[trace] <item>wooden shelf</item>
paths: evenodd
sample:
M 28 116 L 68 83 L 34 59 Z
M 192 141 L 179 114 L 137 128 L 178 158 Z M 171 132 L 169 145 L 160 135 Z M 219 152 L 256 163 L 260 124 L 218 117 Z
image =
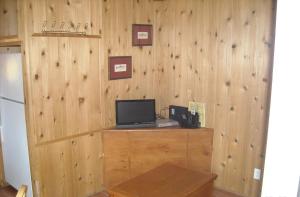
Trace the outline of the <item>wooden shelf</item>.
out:
M 86 38 L 101 38 L 101 35 L 90 35 L 75 33 L 52 33 L 46 32 L 48 33 L 33 33 L 32 37 L 69 37 Z
M 5 47 L 20 46 L 21 44 L 21 40 L 17 37 L 19 36 L 3 36 L 5 37 L 0 37 L 0 47 Z

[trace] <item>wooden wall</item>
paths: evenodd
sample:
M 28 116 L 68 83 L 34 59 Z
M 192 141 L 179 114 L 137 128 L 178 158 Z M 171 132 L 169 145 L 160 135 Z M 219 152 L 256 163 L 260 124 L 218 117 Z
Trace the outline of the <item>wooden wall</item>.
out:
M 160 108 L 166 107 L 170 104 L 188 105 L 188 101 L 199 101 L 207 104 L 207 126 L 215 129 L 213 163 L 213 171 L 219 175 L 215 183 L 217 187 L 247 196 L 258 196 L 260 192 L 261 182 L 252 179 L 254 167 L 263 169 L 265 145 L 266 127 L 268 110 L 269 92 L 271 80 L 273 40 L 273 30 L 275 1 L 269 0 L 230 0 L 226 1 L 216 0 L 207 0 L 199 1 L 195 0 L 181 1 L 162 1 L 156 12 L 157 21 L 155 25 L 156 53 L 159 54 L 156 64 L 159 70 L 160 100 Z
M 25 0 L 20 2 L 21 25 L 24 32 L 21 38 L 24 42 L 23 49 L 26 84 L 27 112 L 32 174 L 34 182 L 34 191 L 37 196 L 86 196 L 101 190 L 103 182 L 102 173 L 102 141 L 101 128 L 108 127 L 115 124 L 114 103 L 115 98 L 154 98 L 154 76 L 152 47 L 142 48 L 131 48 L 131 25 L 135 22 L 143 23 L 148 21 L 148 14 L 141 9 L 138 16 L 133 17 L 133 1 L 130 3 L 117 1 L 81 0 L 60 1 L 32 0 Z M 46 20 L 51 23 L 55 21 L 59 23 L 63 21 L 69 24 L 88 24 L 86 30 L 89 35 L 101 35 L 102 39 L 92 38 L 35 37 L 31 34 L 41 32 L 43 24 Z M 107 59 L 111 55 L 132 55 L 134 67 L 132 79 L 116 81 L 108 81 Z M 124 13 L 123 9 L 129 11 Z
M 0 37 L 3 36 L 9 36 L 16 35 L 18 34 L 17 11 L 17 0 L 1 0 L 0 3 Z
M 25 0 L 20 3 L 21 24 L 24 33 L 22 37 L 23 41 L 24 67 L 26 82 L 25 87 L 26 91 L 28 131 L 34 192 L 36 196 L 86 196 L 102 190 L 102 137 L 100 132 L 101 126 L 101 72 L 100 55 L 103 51 L 101 39 L 95 38 L 90 39 L 84 38 L 54 37 L 33 37 L 32 34 L 41 32 L 43 24 L 46 20 L 51 23 L 55 21 L 59 23 L 64 22 L 73 26 L 78 23 L 89 25 L 85 27 L 86 33 L 98 35 L 101 31 L 102 21 L 101 11 L 103 2 L 94 0 L 59 1 L 33 0 Z
M 134 98 L 138 99 L 149 98 L 154 98 L 158 99 L 156 96 L 157 87 L 156 80 L 156 76 L 155 59 L 156 61 L 155 47 L 132 47 L 132 38 L 131 40 L 132 32 L 132 24 L 150 24 L 154 22 L 153 8 L 155 4 L 151 1 L 115 0 L 110 0 L 106 1 L 103 1 L 103 30 L 104 54 L 101 54 L 103 59 L 102 80 L 102 87 L 104 110 L 103 117 L 106 128 L 115 125 L 115 99 L 127 99 Z M 132 56 L 133 70 L 133 76 L 132 79 L 108 81 L 108 56 Z
M 114 125 L 114 100 L 130 98 L 156 98 L 158 103 L 157 112 L 171 104 L 186 105 L 193 100 L 207 103 L 207 126 L 215 128 L 213 162 L 213 169 L 219 176 L 216 182 L 217 187 L 248 196 L 259 196 L 261 182 L 253 181 L 252 176 L 254 167 L 263 168 L 264 152 L 268 106 L 268 95 L 270 84 L 272 41 L 273 8 L 275 4 L 273 0 L 164 0 L 160 1 L 150 0 L 19 0 L 20 16 L 20 35 L 23 41 L 22 50 L 24 57 L 24 67 L 28 132 L 32 175 L 34 182 L 34 189 L 36 196 L 85 196 L 102 190 L 102 142 L 101 129 Z M 88 24 L 85 29 L 88 34 L 99 34 L 103 38 L 62 38 L 32 37 L 32 33 L 40 33 L 44 20 L 51 21 L 65 21 L 69 24 Z M 109 55 L 133 55 L 133 78 L 113 81 L 108 80 L 107 60 Z M 131 47 L 131 27 L 132 23 L 148 23 L 154 26 L 154 40 L 153 47 Z

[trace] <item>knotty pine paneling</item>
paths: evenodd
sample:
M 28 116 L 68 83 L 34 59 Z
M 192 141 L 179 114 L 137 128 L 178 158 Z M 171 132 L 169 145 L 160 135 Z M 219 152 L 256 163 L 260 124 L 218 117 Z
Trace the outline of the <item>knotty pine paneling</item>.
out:
M 101 161 L 93 157 L 93 165 L 88 165 L 85 160 L 86 148 L 90 154 L 101 153 L 101 141 L 97 137 L 98 148 L 92 143 L 85 142 L 89 134 L 104 127 L 109 127 L 115 124 L 114 99 L 155 98 L 157 102 L 158 113 L 170 104 L 185 105 L 192 100 L 207 103 L 207 126 L 215 129 L 213 160 L 213 171 L 218 174 L 217 187 L 247 196 L 259 196 L 261 183 L 253 180 L 252 176 L 254 167 L 263 168 L 264 152 L 268 106 L 268 94 L 270 86 L 271 62 L 273 40 L 272 36 L 275 4 L 274 0 L 166 0 L 162 1 L 146 0 L 129 0 L 125 1 L 115 0 L 70 0 L 66 1 L 50 0 L 25 0 L 19 1 L 24 63 L 26 107 L 32 174 L 36 196 L 48 196 L 54 192 L 57 196 L 72 196 L 74 191 L 83 196 L 101 189 L 102 175 L 97 176 Z M 50 38 L 32 37 L 32 33 L 39 33 L 45 20 L 58 22 L 65 21 L 69 24 L 89 24 L 85 27 L 88 34 L 101 34 L 102 39 L 70 38 Z M 84 148 L 75 150 L 78 156 L 75 160 L 80 160 L 85 170 L 95 172 L 88 180 L 98 184 L 92 186 L 84 184 L 74 188 L 69 185 L 57 191 L 53 191 L 49 185 L 56 187 L 58 183 L 68 180 L 78 181 L 78 177 L 71 164 L 73 160 L 68 158 L 58 165 L 57 172 L 52 173 L 58 164 L 53 161 L 59 159 L 58 150 L 65 150 L 67 157 L 74 154 L 70 142 L 74 139 L 82 140 Z M 108 56 L 131 55 L 133 59 L 133 74 L 131 79 L 108 81 Z M 131 27 L 133 23 L 153 24 L 154 32 L 153 46 L 131 47 Z M 72 169 L 64 178 L 60 177 L 66 169 Z M 46 164 L 47 154 L 52 161 Z
M 266 123 L 268 111 L 268 96 L 271 79 L 271 60 L 272 56 L 274 12 L 275 2 L 271 0 L 260 1 L 234 0 L 227 1 L 213 0 L 207 0 L 199 1 L 193 0 L 179 1 L 164 1 L 156 4 L 155 15 L 159 20 L 155 27 L 155 38 L 160 41 L 155 45 L 156 54 L 162 54 L 156 57 L 159 74 L 159 108 L 164 108 L 171 104 L 188 105 L 188 101 L 199 101 L 207 104 L 207 126 L 215 129 L 213 163 L 213 171 L 218 174 L 215 186 L 247 196 L 258 196 L 260 192 L 261 182 L 252 179 L 254 167 L 263 168 L 266 130 Z
M 101 34 L 101 22 L 102 18 L 101 13 L 101 1 L 97 0 L 63 0 L 65 1 L 57 0 L 53 0 L 49 1 L 43 0 L 40 1 L 36 0 L 30 0 L 29 3 L 29 7 L 32 11 L 33 23 L 33 27 L 32 31 L 35 33 L 40 33 L 43 29 L 43 25 L 46 21 L 47 27 L 43 30 L 49 30 L 53 29 L 52 26 L 55 26 L 58 30 L 62 25 L 64 30 L 76 31 L 76 29 L 79 31 L 84 31 L 88 34 Z
M 21 37 L 23 42 L 22 49 L 24 68 L 24 73 L 28 137 L 34 195 L 38 197 L 58 196 L 83 197 L 102 191 L 102 139 L 100 130 L 102 126 L 101 77 L 101 62 L 100 55 L 103 51 L 101 39 L 93 38 L 33 37 L 32 33 L 39 33 L 45 20 L 78 24 L 83 22 L 89 24 L 86 28 L 87 34 L 100 34 L 102 26 L 101 7 L 102 2 L 97 0 L 82 1 L 78 0 L 71 1 L 20 0 L 20 25 L 22 32 Z
M 1 0 L 0 3 L 0 37 L 5 36 L 14 36 L 18 34 L 18 30 L 17 13 L 17 0 Z
M 134 1 L 132 0 L 128 1 L 111 0 L 103 2 L 103 38 L 104 54 L 101 54 L 103 58 L 102 77 L 102 96 L 104 107 L 103 119 L 105 127 L 110 127 L 115 125 L 115 99 L 131 99 L 156 98 L 156 93 L 157 89 L 156 85 L 155 76 L 156 71 L 155 66 L 155 47 L 148 46 L 144 47 L 132 47 L 132 24 L 144 24 L 153 23 L 154 18 L 153 11 L 153 2 L 149 1 Z M 132 78 L 121 80 L 108 80 L 108 56 L 132 56 L 132 70 L 133 68 Z
M 32 37 L 31 64 L 32 94 L 35 95 L 32 101 L 34 105 L 33 113 L 36 125 L 36 140 L 38 143 L 86 132 L 98 130 L 101 128 L 100 84 L 99 49 L 99 39 L 58 38 L 44 38 Z
M 99 132 L 92 134 L 56 142 L 46 145 L 36 147 L 40 160 L 38 167 L 38 171 L 43 172 L 40 176 L 40 180 L 36 181 L 34 185 L 38 185 L 39 190 L 37 190 L 38 196 L 67 196 L 78 197 L 89 196 L 98 192 L 102 189 L 102 134 Z

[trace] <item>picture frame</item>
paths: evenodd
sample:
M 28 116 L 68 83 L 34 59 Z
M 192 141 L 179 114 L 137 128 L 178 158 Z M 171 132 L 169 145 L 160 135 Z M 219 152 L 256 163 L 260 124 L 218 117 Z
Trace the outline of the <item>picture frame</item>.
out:
M 131 78 L 132 76 L 132 57 L 130 56 L 110 56 L 108 62 L 109 80 L 113 80 Z
M 132 45 L 135 46 L 152 46 L 153 38 L 153 26 L 150 24 L 133 24 L 132 27 Z

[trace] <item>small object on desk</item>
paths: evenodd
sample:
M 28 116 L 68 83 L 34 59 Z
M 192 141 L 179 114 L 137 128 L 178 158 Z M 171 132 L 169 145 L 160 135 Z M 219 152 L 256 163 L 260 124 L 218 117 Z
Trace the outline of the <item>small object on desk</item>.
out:
M 165 127 L 178 127 L 179 125 L 178 121 L 177 121 L 170 119 L 157 119 L 156 122 L 156 127 L 162 128 Z
M 113 197 L 211 197 L 213 189 L 213 181 L 218 177 L 214 174 L 208 173 L 202 173 L 180 167 L 177 166 L 170 163 L 166 163 L 141 175 L 124 182 L 116 186 L 109 190 L 109 194 Z

